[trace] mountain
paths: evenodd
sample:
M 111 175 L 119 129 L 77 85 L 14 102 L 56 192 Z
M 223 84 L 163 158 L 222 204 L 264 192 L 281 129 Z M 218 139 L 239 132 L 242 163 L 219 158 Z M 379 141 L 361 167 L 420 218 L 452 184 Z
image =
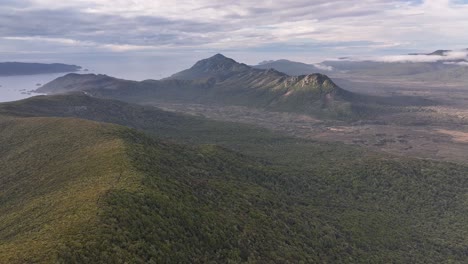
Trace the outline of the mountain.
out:
M 137 103 L 149 103 L 157 101 L 176 101 L 181 102 L 240 105 L 263 108 L 279 111 L 289 111 L 320 115 L 324 117 L 347 118 L 353 115 L 350 104 L 349 98 L 354 98 L 353 94 L 338 87 L 327 76 L 320 74 L 313 74 L 297 76 L 290 76 L 272 69 L 268 70 L 256 69 L 218 54 L 210 58 L 198 62 L 192 67 L 163 80 L 148 80 L 140 82 L 127 81 L 101 75 L 84 75 L 70 74 L 59 78 L 36 90 L 42 93 L 54 93 L 74 91 L 84 91 L 95 96 L 117 99 Z
M 161 102 L 167 102 L 230 105 L 237 105 L 260 108 L 274 111 L 295 112 L 313 115 L 319 118 L 328 118 L 344 120 L 354 120 L 362 118 L 375 118 L 379 113 L 400 111 L 400 107 L 416 105 L 426 105 L 435 103 L 421 98 L 405 96 L 387 98 L 356 94 L 345 90 L 337 86 L 330 78 L 322 74 L 313 74 L 297 76 L 291 76 L 272 69 L 266 70 L 253 68 L 218 54 L 210 58 L 198 62 L 192 67 L 163 80 L 147 80 L 140 82 L 123 80 L 103 75 L 85 74 L 87 75 L 71 74 L 60 77 L 38 89 L 37 92 L 50 94 L 74 91 L 83 91 L 95 97 L 115 99 L 133 103 L 146 104 Z
M 26 75 L 40 74 L 53 73 L 58 73 L 75 72 L 80 70 L 81 68 L 80 66 L 63 64 L 57 63 L 52 64 L 34 63 L 9 62 L 8 62 L 0 62 L 0 76 Z
M 316 73 L 330 73 L 334 69 L 331 67 L 319 64 L 314 65 L 298 62 L 291 61 L 282 59 L 282 60 L 269 61 L 263 62 L 257 65 L 253 66 L 254 68 L 261 69 L 274 69 L 292 76 L 305 75 Z
M 0 200 L 0 259 L 7 263 L 149 263 L 173 262 L 190 263 L 266 262 L 271 263 L 299 262 L 356 263 L 407 263 L 417 260 L 423 263 L 441 263 L 448 259 L 454 263 L 463 263 L 466 258 L 468 213 L 465 200 L 468 167 L 448 163 L 420 160 L 377 153 L 340 144 L 324 143 L 286 137 L 253 127 L 215 121 L 165 112 L 158 109 L 77 94 L 40 96 L 20 101 L 0 104 Z M 147 134 L 125 127 L 109 123 L 127 124 L 144 130 Z M 85 120 L 95 118 L 107 123 Z M 193 145 L 188 143 L 207 143 L 211 145 Z

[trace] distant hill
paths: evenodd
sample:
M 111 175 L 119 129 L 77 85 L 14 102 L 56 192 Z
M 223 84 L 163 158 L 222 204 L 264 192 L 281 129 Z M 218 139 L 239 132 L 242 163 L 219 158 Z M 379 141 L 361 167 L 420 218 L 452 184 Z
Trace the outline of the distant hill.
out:
M 274 69 L 292 76 L 302 75 L 306 75 L 316 73 L 320 73 L 325 74 L 329 73 L 333 71 L 332 67 L 319 64 L 309 64 L 287 60 L 282 59 L 284 60 L 267 61 L 254 66 L 252 67 L 259 69 Z
M 0 76 L 26 75 L 42 74 L 51 73 L 58 73 L 75 72 L 80 70 L 81 68 L 80 66 L 63 64 L 57 63 L 52 64 L 34 63 L 10 62 L 0 62 Z
M 293 263 L 409 263 L 416 259 L 423 263 L 440 263 L 449 259 L 455 263 L 463 263 L 466 258 L 467 214 L 465 196 L 468 185 L 466 175 L 468 168 L 453 164 L 392 156 L 334 143 L 322 143 L 286 137 L 258 128 L 169 113 L 157 109 L 77 94 L 50 96 L 39 96 L 20 101 L 0 104 L 0 223 L 0 259 L 6 263 L 159 263 L 169 262 L 190 263 L 237 263 L 242 262 Z M 125 124 L 143 129 L 147 135 L 132 129 L 108 123 Z M 212 143 L 208 145 L 188 145 L 188 143 Z M 107 123 L 83 120 L 93 118 Z M 180 141 L 185 145 L 175 144 L 170 141 Z

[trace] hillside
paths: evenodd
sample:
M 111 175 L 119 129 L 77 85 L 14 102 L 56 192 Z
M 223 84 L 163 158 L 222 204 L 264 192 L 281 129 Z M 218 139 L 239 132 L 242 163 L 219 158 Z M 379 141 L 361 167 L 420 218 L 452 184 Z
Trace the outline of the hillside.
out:
M 124 153 L 124 142 L 116 136 L 109 136 L 115 130 L 113 126 L 75 119 L 39 118 L 13 119 L 0 117 L 0 162 L 2 169 L 0 173 L 0 200 L 0 263 L 51 263 L 55 262 L 57 252 L 74 237 L 78 237 L 86 230 L 95 230 L 99 208 L 98 199 L 114 188 L 132 189 L 133 172 L 129 170 L 129 163 Z
M 0 257 L 14 264 L 35 260 L 49 263 L 56 259 L 66 263 L 108 263 L 112 257 L 138 263 L 157 263 L 171 261 L 199 263 L 214 262 L 321 262 L 376 263 L 401 262 L 441 263 L 448 260 L 461 264 L 466 257 L 468 212 L 465 205 L 468 168 L 454 164 L 395 157 L 337 144 L 326 144 L 286 137 L 253 127 L 212 121 L 169 113 L 157 109 L 79 95 L 37 96 L 27 100 L 0 105 L 0 142 L 2 146 L 0 159 L 3 169 L 0 173 L 1 182 L 0 233 Z M 31 116 L 76 116 L 82 118 L 91 118 L 98 112 L 97 119 L 142 128 L 152 137 L 122 127 L 78 119 Z M 171 139 L 189 143 L 218 143 L 226 148 L 209 145 L 191 146 L 168 143 Z M 235 149 L 246 154 L 239 154 L 225 148 Z M 164 137 L 164 142 L 151 136 Z M 74 110 L 66 112 L 63 107 Z
M 320 74 L 313 74 L 297 76 L 289 76 L 274 70 L 267 70 L 255 69 L 218 54 L 210 58 L 197 62 L 193 67 L 162 80 L 148 80 L 140 82 L 125 81 L 106 76 L 96 75 L 82 75 L 70 74 L 55 80 L 41 87 L 38 92 L 50 94 L 81 90 L 98 97 L 117 99 L 137 103 L 148 103 L 160 101 L 172 101 L 211 104 L 239 105 L 262 108 L 278 111 L 288 111 L 306 113 L 320 116 L 326 118 L 351 118 L 357 116 L 352 107 L 353 102 L 361 103 L 360 97 L 338 87 L 327 76 Z
M 80 70 L 81 68 L 80 66 L 63 64 L 57 63 L 52 64 L 34 63 L 10 62 L 0 62 L 0 76 L 26 75 L 40 74 L 53 73 L 58 73 L 75 72 Z
M 290 212 L 286 209 L 296 207 L 296 198 L 272 190 L 269 184 L 281 180 L 282 176 L 270 171 L 261 163 L 238 154 L 214 146 L 192 147 L 170 144 L 149 138 L 137 132 L 119 127 L 74 119 L 40 118 L 7 119 L 2 119 L 0 134 L 2 147 L 1 164 L 7 164 L 0 173 L 2 203 L 0 207 L 0 258 L 8 263 L 157 263 L 170 261 L 200 263 L 212 262 L 279 261 L 317 261 L 321 259 L 338 259 L 345 256 L 334 255 L 326 248 L 318 250 L 311 246 L 314 240 L 307 241 L 303 234 L 318 237 L 335 229 L 320 219 L 312 220 L 317 226 L 324 226 L 323 230 L 306 230 L 306 225 L 283 229 L 289 219 L 298 219 L 300 212 L 308 214 L 305 208 Z M 339 239 L 342 245 L 335 249 L 346 255 L 344 239 Z

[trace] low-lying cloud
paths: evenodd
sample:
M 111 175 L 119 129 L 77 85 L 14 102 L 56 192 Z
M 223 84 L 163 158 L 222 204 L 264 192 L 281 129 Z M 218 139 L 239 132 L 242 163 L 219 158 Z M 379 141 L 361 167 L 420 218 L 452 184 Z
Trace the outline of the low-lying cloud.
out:
M 444 64 L 449 65 L 453 65 L 464 66 L 468 66 L 468 62 L 466 61 L 462 61 L 460 62 L 444 62 Z
M 328 71 L 332 71 L 335 69 L 331 66 L 329 66 L 322 64 L 318 63 L 320 64 L 314 64 L 312 65 L 318 69 Z
M 443 53 L 443 55 L 429 55 L 427 54 L 409 55 L 385 56 L 379 57 L 375 59 L 376 61 L 393 63 L 398 62 L 414 62 L 412 63 L 421 62 L 437 62 L 452 61 L 463 60 L 467 59 L 468 55 L 468 51 L 467 50 L 463 51 L 448 51 Z
M 370 61 L 390 63 L 420 63 L 441 62 L 445 62 L 445 64 L 464 65 L 468 65 L 468 50 L 459 50 L 455 51 L 446 51 L 442 53 L 444 55 L 434 54 L 419 54 L 397 55 L 393 55 L 373 57 L 350 57 L 341 60 L 356 61 Z

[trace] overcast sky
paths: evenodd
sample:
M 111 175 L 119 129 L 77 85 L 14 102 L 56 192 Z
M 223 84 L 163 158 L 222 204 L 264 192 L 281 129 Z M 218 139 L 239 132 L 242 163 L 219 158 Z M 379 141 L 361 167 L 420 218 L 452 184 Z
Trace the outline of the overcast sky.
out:
M 326 58 L 345 56 L 404 54 L 410 52 L 431 51 L 437 49 L 451 49 L 468 48 L 468 1 L 454 0 L 399 1 L 385 0 L 293 0 L 285 1 L 263 0 L 163 0 L 0 0 L 0 60 L 59 60 L 73 56 L 93 56 L 97 58 L 175 58 L 182 61 L 186 58 L 197 59 L 220 52 L 246 63 L 256 63 L 261 60 L 285 58 L 307 62 L 316 62 Z

